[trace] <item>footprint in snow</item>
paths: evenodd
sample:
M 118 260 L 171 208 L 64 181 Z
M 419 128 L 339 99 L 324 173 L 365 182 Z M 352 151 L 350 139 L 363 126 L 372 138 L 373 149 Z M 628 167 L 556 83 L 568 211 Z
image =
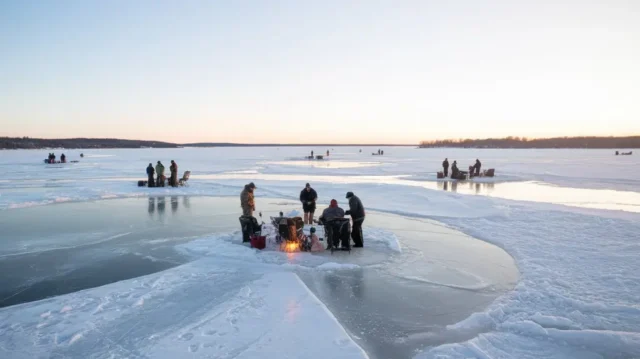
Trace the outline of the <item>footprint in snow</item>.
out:
M 186 333 L 181 335 L 180 334 L 179 339 L 186 341 L 190 341 L 189 340 L 193 339 L 194 335 L 195 334 L 190 333 Z
M 65 313 L 71 311 L 73 308 L 70 306 L 64 306 L 60 311 L 60 313 Z

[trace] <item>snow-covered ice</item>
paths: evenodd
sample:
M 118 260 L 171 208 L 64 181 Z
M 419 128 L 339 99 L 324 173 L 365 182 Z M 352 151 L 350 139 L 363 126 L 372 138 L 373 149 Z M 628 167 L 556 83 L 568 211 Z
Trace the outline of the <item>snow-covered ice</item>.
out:
M 258 209 L 272 198 L 295 207 L 304 182 L 311 182 L 325 206 L 332 197 L 345 206 L 344 192 L 354 190 L 369 210 L 403 216 L 402 225 L 373 213 L 363 224 L 372 248 L 370 257 L 343 261 L 304 253 L 291 261 L 277 253 L 257 252 L 235 244 L 233 231 L 220 232 L 216 239 L 194 232 L 195 239 L 152 238 L 173 247 L 191 259 L 152 274 L 33 302 L 0 309 L 0 352 L 2 357 L 184 357 L 281 357 L 283 349 L 291 357 L 364 357 L 382 350 L 366 346 L 368 337 L 391 332 L 392 328 L 379 328 L 376 320 L 360 320 L 340 311 L 340 299 L 324 295 L 349 283 L 352 275 L 384 275 L 408 286 L 439 286 L 471 293 L 489 293 L 496 288 L 480 265 L 465 266 L 466 259 L 455 255 L 480 245 L 461 239 L 439 249 L 439 245 L 423 248 L 411 241 L 412 233 L 425 233 L 420 224 L 412 228 L 410 220 L 430 222 L 430 236 L 453 229 L 502 248 L 513 257 L 521 274 L 516 286 L 487 305 L 479 303 L 472 313 L 452 323 L 437 323 L 433 317 L 414 316 L 414 334 L 395 338 L 399 342 L 418 340 L 424 347 L 401 357 L 436 358 L 640 358 L 640 261 L 640 163 L 635 156 L 614 157 L 611 150 L 485 150 L 385 148 L 385 156 L 370 156 L 370 149 L 342 148 L 332 152 L 326 165 L 300 161 L 312 148 L 266 148 L 168 149 L 64 151 L 70 160 L 85 152 L 81 163 L 49 167 L 42 164 L 43 151 L 0 151 L 0 167 L 6 175 L 0 183 L 0 209 L 6 213 L 69 203 L 133 197 L 228 196 L 235 201 L 241 186 L 250 180 L 256 181 Z M 80 236 L 56 239 L 54 228 L 50 236 L 29 243 L 27 230 L 20 239 L 3 236 L 0 261 L 9 261 L 13 256 L 93 243 L 100 245 L 127 242 L 129 230 L 107 231 L 85 239 Z M 180 171 L 193 170 L 190 187 L 155 189 L 135 187 L 135 179 L 143 179 L 145 166 L 158 160 L 179 162 Z M 480 157 L 484 168 L 497 168 L 495 179 L 452 185 L 434 179 L 444 157 L 458 160 L 461 168 Z M 480 255 L 479 261 L 498 264 L 500 260 Z M 320 330 L 320 340 L 308 340 L 309 334 Z M 135 253 L 158 258 L 138 247 Z M 256 264 L 238 268 L 238 260 Z M 430 258 L 421 255 L 432 250 Z

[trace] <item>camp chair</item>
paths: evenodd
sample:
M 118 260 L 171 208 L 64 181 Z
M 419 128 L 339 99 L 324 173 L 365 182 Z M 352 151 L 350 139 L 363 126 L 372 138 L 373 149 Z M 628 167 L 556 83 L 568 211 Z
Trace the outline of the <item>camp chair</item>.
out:
M 183 178 L 179 179 L 179 186 L 183 186 L 187 185 L 187 182 L 189 179 L 191 171 L 185 171 Z

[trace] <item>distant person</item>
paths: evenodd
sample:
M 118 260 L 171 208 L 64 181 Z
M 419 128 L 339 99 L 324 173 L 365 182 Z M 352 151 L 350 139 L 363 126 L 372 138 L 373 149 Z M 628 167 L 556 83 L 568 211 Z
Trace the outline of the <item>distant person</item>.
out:
M 66 163 L 66 156 L 63 154 L 65 153 L 63 153 L 60 158 L 62 163 Z
M 165 178 L 164 176 L 165 168 L 161 161 L 157 161 L 157 164 L 155 168 L 156 172 L 157 179 L 156 184 L 159 187 L 164 187 L 165 185 Z
M 349 210 L 345 214 L 351 216 L 353 223 L 351 236 L 354 242 L 354 247 L 363 247 L 363 240 L 362 225 L 365 218 L 365 210 L 363 205 L 360 199 L 351 192 L 347 192 L 346 197 L 349 201 Z
M 146 170 L 148 177 L 148 187 L 155 187 L 154 181 L 154 177 L 155 171 L 153 166 L 150 162 Z
M 448 177 L 449 165 L 448 158 L 445 158 L 445 159 L 442 164 L 444 175 L 445 178 Z
M 452 178 L 457 178 L 459 173 L 459 171 L 457 165 L 457 161 L 454 160 L 451 170 L 452 170 L 451 177 Z
M 330 202 L 330 206 L 324 210 L 319 219 L 322 224 L 326 224 L 329 221 L 340 218 L 344 218 L 345 212 L 343 209 L 338 206 L 338 202 L 333 198 Z
M 305 188 L 301 192 L 299 198 L 303 206 L 304 216 L 304 224 L 312 224 L 313 222 L 314 213 L 316 208 L 317 193 L 310 185 L 309 183 L 306 183 Z
M 170 185 L 173 187 L 177 187 L 178 185 L 178 167 L 174 160 L 171 160 L 170 171 Z
M 314 156 L 314 152 L 312 149 L 311 154 L 311 158 L 315 157 Z
M 82 154 L 81 152 L 80 157 L 83 158 L 84 156 L 83 152 Z
M 329 157 L 330 153 L 328 149 L 326 152 L 326 156 Z
M 241 207 L 243 211 L 243 216 L 253 216 L 253 212 L 255 209 L 254 190 L 257 188 L 253 182 L 245 185 L 243 190 L 240 196 L 241 203 Z
M 378 149 L 378 155 L 381 155 L 381 151 L 382 150 Z
M 52 163 L 55 163 L 56 159 L 55 153 L 52 153 Z
M 384 155 L 384 150 L 381 150 L 380 154 L 383 155 Z
M 475 176 L 479 176 L 480 174 L 481 166 L 481 162 L 477 158 L 476 161 L 473 167 L 474 167 L 475 172 Z
M 615 151 L 615 154 L 616 156 L 619 155 L 619 151 Z

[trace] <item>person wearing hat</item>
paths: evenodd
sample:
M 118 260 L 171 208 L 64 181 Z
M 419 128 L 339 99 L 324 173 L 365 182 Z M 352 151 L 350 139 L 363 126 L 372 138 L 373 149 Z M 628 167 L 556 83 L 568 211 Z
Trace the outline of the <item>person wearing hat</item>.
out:
M 155 171 L 153 166 L 150 162 L 146 170 L 148 177 L 148 187 L 155 187 L 154 180 L 154 175 Z
M 171 160 L 170 171 L 171 177 L 170 175 L 170 180 L 169 182 L 172 187 L 177 187 L 178 185 L 178 168 L 177 163 L 174 162 L 174 160 Z
M 303 206 L 304 218 L 304 224 L 312 224 L 313 222 L 314 213 L 316 208 L 317 193 L 310 185 L 309 183 L 306 183 L 305 188 L 301 192 L 299 198 Z
M 329 207 L 325 209 L 319 219 L 321 223 L 325 223 L 333 219 L 340 218 L 344 218 L 345 212 L 343 209 L 338 206 L 338 202 L 334 199 L 332 199 Z
M 449 167 L 449 163 L 448 158 L 445 158 L 445 159 L 442 164 L 443 169 L 443 173 L 445 178 L 448 177 Z
M 351 237 L 354 243 L 354 247 L 363 247 L 363 243 L 362 224 L 365 218 L 365 210 L 363 205 L 360 199 L 351 192 L 347 192 L 346 197 L 349 201 L 349 210 L 345 212 L 346 215 L 350 215 L 353 223 Z
M 254 190 L 257 188 L 253 182 L 245 185 L 243 190 L 240 196 L 241 203 L 241 207 L 243 211 L 243 216 L 253 216 L 253 211 L 255 211 Z
M 161 161 L 157 161 L 157 164 L 155 168 L 157 177 L 156 186 L 160 187 L 164 187 L 165 186 L 165 182 L 164 175 L 165 168 Z

